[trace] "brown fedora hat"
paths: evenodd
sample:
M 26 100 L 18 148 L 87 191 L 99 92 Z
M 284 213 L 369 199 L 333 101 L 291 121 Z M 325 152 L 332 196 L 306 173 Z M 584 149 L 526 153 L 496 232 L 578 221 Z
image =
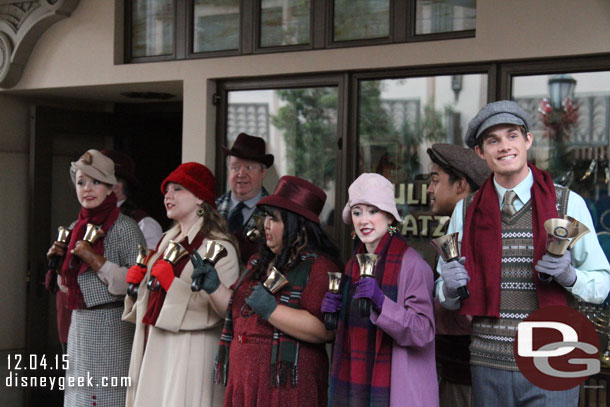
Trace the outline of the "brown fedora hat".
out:
M 292 212 L 302 216 L 320 225 L 319 215 L 323 207 L 326 200 L 326 193 L 318 187 L 303 179 L 295 176 L 283 176 L 279 181 L 275 190 L 272 194 L 260 200 L 256 206 L 266 205 L 281 208 Z
M 225 155 L 232 155 L 239 158 L 250 160 L 262 163 L 268 168 L 273 165 L 274 157 L 272 154 L 266 154 L 265 151 L 266 145 L 264 139 L 255 136 L 251 136 L 245 133 L 240 133 L 230 150 L 226 146 L 222 146 Z

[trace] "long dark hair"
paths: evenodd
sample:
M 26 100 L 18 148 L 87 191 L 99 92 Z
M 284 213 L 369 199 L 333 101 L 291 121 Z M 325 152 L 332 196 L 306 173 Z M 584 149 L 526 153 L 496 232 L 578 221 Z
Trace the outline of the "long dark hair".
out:
M 284 227 L 282 239 L 282 248 L 279 254 L 274 254 L 267 246 L 265 240 L 261 241 L 258 273 L 254 278 L 259 278 L 261 273 L 266 273 L 269 264 L 273 261 L 275 267 L 281 271 L 288 270 L 299 261 L 299 257 L 300 253 L 307 251 L 327 256 L 341 268 L 339 260 L 339 251 L 336 246 L 330 239 L 318 224 L 304 217 L 287 210 L 277 207 L 264 205 L 260 208 L 267 214 L 274 217 L 277 212 L 281 217 Z

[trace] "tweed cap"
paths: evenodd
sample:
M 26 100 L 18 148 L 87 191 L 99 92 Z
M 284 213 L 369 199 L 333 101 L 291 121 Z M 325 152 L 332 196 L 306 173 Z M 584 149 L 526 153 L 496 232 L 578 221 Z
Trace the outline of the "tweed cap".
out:
M 76 181 L 76 173 L 78 170 L 94 179 L 110 185 L 116 185 L 117 181 L 114 172 L 114 162 L 108 157 L 104 155 L 99 151 L 94 149 L 90 149 L 81 156 L 77 161 L 71 162 L 70 173 L 71 178 L 74 184 Z
M 471 181 L 479 187 L 480 187 L 487 178 L 491 175 L 491 171 L 485 160 L 481 159 L 474 151 L 460 146 L 449 144 L 439 144 L 431 145 L 427 152 L 433 162 L 439 166 L 449 168 L 459 175 Z
M 474 148 L 477 144 L 477 140 L 481 134 L 491 127 L 500 124 L 513 124 L 525 127 L 528 132 L 530 127 L 528 113 L 519 106 L 515 101 L 504 100 L 487 104 L 479 112 L 469 123 L 465 141 L 470 148 Z

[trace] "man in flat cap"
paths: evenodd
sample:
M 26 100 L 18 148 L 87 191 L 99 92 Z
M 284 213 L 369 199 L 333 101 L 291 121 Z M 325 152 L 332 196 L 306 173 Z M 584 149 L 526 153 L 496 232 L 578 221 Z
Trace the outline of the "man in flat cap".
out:
M 471 318 L 456 311 L 450 311 L 440 306 L 435 298 L 436 346 L 436 356 L 439 369 L 439 395 L 440 405 L 451 405 L 457 407 L 471 407 L 471 376 L 469 366 L 469 351 Z M 478 190 L 491 173 L 486 161 L 478 157 L 474 151 L 460 146 L 448 144 L 434 144 L 427 152 L 432 162 L 430 170 L 430 183 L 427 191 L 429 196 L 432 211 L 435 215 L 450 216 L 459 201 Z
M 274 155 L 265 153 L 266 147 L 264 139 L 244 133 L 240 133 L 231 148 L 222 147 L 227 158 L 228 178 L 230 190 L 216 200 L 217 209 L 222 216 L 226 218 L 230 229 L 238 241 L 242 260 L 245 264 L 251 255 L 257 251 L 258 243 L 249 239 L 245 234 L 257 226 L 257 218 L 264 216 L 255 205 L 259 200 L 269 194 L 262 185 L 268 168 L 273 165 Z
M 442 306 L 473 317 L 470 349 L 473 399 L 475 406 L 574 406 L 578 404 L 579 386 L 563 391 L 546 391 L 534 385 L 518 370 L 513 349 L 517 326 L 535 310 L 549 306 L 566 306 L 570 296 L 586 302 L 599 303 L 604 301 L 610 289 L 610 266 L 597 240 L 590 214 L 584 201 L 579 195 L 553 183 L 550 175 L 527 162 L 527 152 L 532 144 L 528 114 L 514 101 L 500 101 L 486 105 L 470 122 L 466 136 L 466 144 L 486 161 L 493 174 L 474 195 L 469 196 L 457 204 L 449 225 L 448 233 L 460 232 L 462 259 L 446 263 L 440 260 L 437 269 L 441 275 L 436 286 L 437 295 Z M 591 230 L 560 258 L 546 254 L 546 233 L 543 225 L 546 219 L 572 216 Z M 460 298 L 457 288 L 467 286 L 469 298 Z

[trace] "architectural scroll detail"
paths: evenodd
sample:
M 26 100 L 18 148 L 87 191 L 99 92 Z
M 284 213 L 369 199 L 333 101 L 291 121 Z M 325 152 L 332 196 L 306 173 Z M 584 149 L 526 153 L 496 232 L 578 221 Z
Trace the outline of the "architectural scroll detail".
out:
M 47 29 L 55 23 L 70 16 L 78 4 L 79 0 L 0 0 L 0 88 L 10 88 L 16 85 L 21 78 L 31 52 L 38 40 Z

